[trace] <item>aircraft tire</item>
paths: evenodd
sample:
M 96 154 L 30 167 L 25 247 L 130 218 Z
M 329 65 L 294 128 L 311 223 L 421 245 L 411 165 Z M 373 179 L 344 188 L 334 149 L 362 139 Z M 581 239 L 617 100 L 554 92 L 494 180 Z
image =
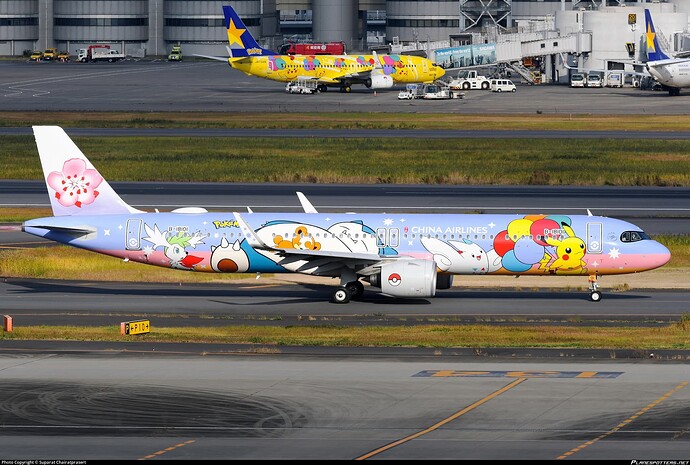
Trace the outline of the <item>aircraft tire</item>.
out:
M 601 301 L 602 296 L 601 292 L 597 291 L 594 291 L 590 293 L 590 300 L 593 302 L 597 302 Z
M 332 303 L 340 304 L 344 304 L 349 302 L 351 297 L 351 292 L 345 287 L 338 287 L 334 292 L 331 299 Z
M 357 299 L 361 297 L 364 291 L 364 285 L 359 281 L 354 281 L 349 283 L 345 286 L 350 293 L 352 299 Z

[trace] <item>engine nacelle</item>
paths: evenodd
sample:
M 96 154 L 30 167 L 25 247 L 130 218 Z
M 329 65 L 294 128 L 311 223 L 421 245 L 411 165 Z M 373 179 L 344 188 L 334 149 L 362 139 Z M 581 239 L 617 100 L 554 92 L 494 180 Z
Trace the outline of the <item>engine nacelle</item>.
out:
M 369 276 L 369 281 L 372 286 L 381 288 L 382 293 L 396 297 L 432 297 L 435 295 L 437 278 L 437 268 L 434 261 L 417 259 L 409 260 L 402 259 L 386 263 L 381 268 L 381 272 L 375 275 Z
M 374 75 L 367 79 L 365 83 L 367 88 L 376 89 L 385 89 L 392 88 L 394 84 L 393 80 L 390 76 L 386 75 Z

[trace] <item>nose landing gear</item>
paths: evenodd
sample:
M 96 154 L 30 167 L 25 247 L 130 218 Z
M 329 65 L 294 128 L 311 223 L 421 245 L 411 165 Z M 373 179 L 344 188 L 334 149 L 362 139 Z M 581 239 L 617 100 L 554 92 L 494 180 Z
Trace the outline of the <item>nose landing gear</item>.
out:
M 602 299 L 602 294 L 599 290 L 599 286 L 597 283 L 597 275 L 595 274 L 589 276 L 589 282 L 590 300 L 594 302 L 598 302 Z

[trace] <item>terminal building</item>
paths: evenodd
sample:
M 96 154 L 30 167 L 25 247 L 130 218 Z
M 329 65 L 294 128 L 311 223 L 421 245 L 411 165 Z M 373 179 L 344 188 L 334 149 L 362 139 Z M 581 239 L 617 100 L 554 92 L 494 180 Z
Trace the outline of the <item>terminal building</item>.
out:
M 185 55 L 197 54 L 226 56 L 227 35 L 223 24 L 222 5 L 231 3 L 252 33 L 267 48 L 276 50 L 286 41 L 345 42 L 349 53 L 374 49 L 396 53 L 422 53 L 439 63 L 458 64 L 435 52 L 461 46 L 494 44 L 496 62 L 540 70 L 542 82 L 564 82 L 573 66 L 600 69 L 619 69 L 637 59 L 644 50 L 644 9 L 649 8 L 653 13 L 658 35 L 671 53 L 690 48 L 690 35 L 687 31 L 690 0 L 674 0 L 670 2 L 626 2 L 622 0 L 273 0 L 206 1 L 197 0 L 0 0 L 0 56 L 19 56 L 53 47 L 75 54 L 77 49 L 93 44 L 108 44 L 134 58 L 166 56 L 173 45 L 181 45 Z

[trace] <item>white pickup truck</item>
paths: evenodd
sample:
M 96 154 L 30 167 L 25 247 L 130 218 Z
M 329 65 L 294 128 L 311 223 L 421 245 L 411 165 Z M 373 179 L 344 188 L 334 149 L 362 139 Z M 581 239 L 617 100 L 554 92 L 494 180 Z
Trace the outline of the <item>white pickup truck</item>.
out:
M 449 83 L 449 88 L 452 90 L 462 90 L 477 89 L 490 90 L 490 79 L 485 76 L 479 75 L 476 70 L 462 70 L 458 72 L 458 76 Z

